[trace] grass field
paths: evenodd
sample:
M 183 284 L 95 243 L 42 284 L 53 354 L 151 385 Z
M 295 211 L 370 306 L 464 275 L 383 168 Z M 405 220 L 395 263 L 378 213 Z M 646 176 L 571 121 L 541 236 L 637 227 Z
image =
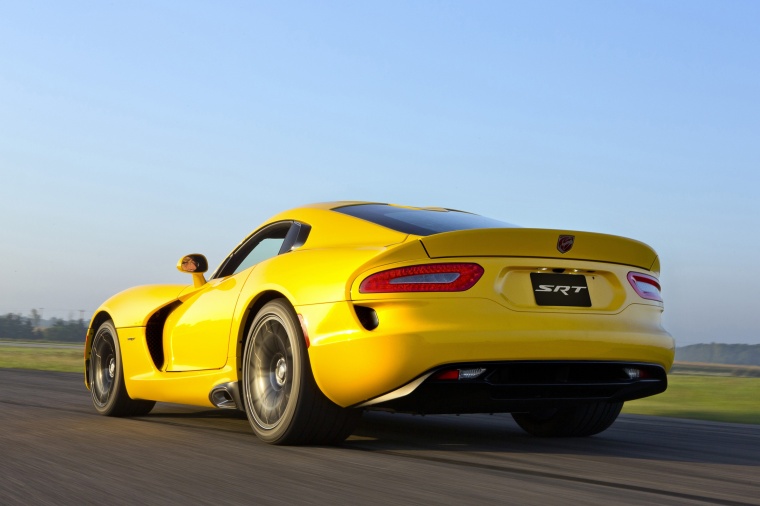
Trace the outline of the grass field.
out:
M 739 423 L 760 424 L 760 378 L 750 377 L 738 377 L 707 375 L 688 375 L 674 374 L 669 377 L 668 390 L 662 394 L 625 403 L 623 413 L 641 414 Z
M 1 345 L 0 350 L 0 368 L 13 368 L 71 372 L 83 372 L 84 365 L 82 348 L 73 349 L 52 347 L 20 347 L 9 345 Z
M 628 413 L 740 423 L 760 424 L 760 377 L 739 377 L 753 374 L 757 368 L 716 366 L 703 364 L 679 364 L 674 369 L 675 374 L 669 375 L 669 388 L 664 394 L 626 403 L 623 412 Z M 28 348 L 4 344 L 0 348 L 0 368 L 18 368 L 83 373 L 83 352 L 81 348 L 71 349 L 50 347 Z M 728 377 L 729 371 L 736 375 Z

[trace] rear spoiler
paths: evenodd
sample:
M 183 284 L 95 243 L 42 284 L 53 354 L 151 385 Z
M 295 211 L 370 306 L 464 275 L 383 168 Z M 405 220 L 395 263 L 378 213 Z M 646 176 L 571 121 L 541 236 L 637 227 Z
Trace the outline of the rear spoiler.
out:
M 604 262 L 628 265 L 659 273 L 659 262 L 656 252 L 644 243 L 623 237 L 587 232 L 522 228 L 499 228 L 497 229 L 476 229 L 447 232 L 424 237 L 420 239 L 430 258 L 483 257 L 525 257 L 566 259 Z

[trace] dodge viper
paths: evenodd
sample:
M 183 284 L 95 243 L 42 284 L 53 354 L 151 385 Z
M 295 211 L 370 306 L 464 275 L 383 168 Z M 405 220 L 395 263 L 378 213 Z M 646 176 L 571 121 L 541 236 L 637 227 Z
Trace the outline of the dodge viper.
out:
M 116 294 L 94 312 L 85 342 L 85 379 L 96 412 L 110 416 L 145 416 L 157 401 L 244 411 L 256 436 L 271 444 L 319 444 L 340 442 L 350 435 L 364 409 L 420 414 L 509 413 L 523 430 L 537 436 L 589 436 L 603 431 L 615 421 L 624 402 L 664 392 L 674 355 L 674 340 L 661 326 L 662 303 L 658 256 L 647 244 L 621 237 L 587 232 L 525 228 L 458 210 L 360 202 L 333 202 L 305 206 L 275 215 L 242 241 L 210 275 L 205 256 L 194 253 L 181 256 L 176 268 L 189 276 L 191 284 L 139 286 Z

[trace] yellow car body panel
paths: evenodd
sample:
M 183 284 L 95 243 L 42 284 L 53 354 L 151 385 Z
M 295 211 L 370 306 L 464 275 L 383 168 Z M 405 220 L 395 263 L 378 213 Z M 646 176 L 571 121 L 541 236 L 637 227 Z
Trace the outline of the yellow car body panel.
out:
M 236 305 L 242 287 L 249 273 L 245 271 L 233 276 L 212 280 L 201 287 L 188 290 L 180 297 L 181 304 L 168 316 L 164 325 L 164 352 L 166 359 L 166 370 L 172 372 L 217 369 L 224 367 L 227 363 L 231 322 L 230 318 Z
M 534 324 L 535 318 L 523 313 L 510 313 L 492 301 L 454 298 L 444 301 L 417 300 L 413 301 L 395 300 L 378 301 L 373 304 L 381 321 L 395 322 L 384 327 L 384 332 L 366 331 L 356 323 L 351 331 L 334 324 L 310 330 L 310 355 L 316 380 L 322 390 L 334 402 L 343 406 L 355 405 L 401 387 L 431 369 L 448 363 L 529 360 L 581 360 L 616 361 L 623 360 L 658 364 L 667 369 L 672 365 L 674 348 L 672 338 L 660 328 L 658 323 L 659 311 L 649 305 L 630 305 L 614 324 L 610 319 L 600 315 L 582 317 L 561 313 L 546 315 L 546 323 L 539 328 Z M 326 308 L 319 307 L 299 308 L 308 321 L 319 320 L 324 313 L 332 318 L 341 315 L 348 322 L 350 311 L 347 305 L 333 304 Z M 451 317 L 464 310 L 482 322 L 476 327 Z M 621 324 L 632 324 L 625 331 L 621 331 Z M 504 321 L 509 321 L 508 328 L 505 332 Z
M 674 340 L 661 326 L 662 302 L 643 299 L 626 279 L 630 272 L 657 275 L 660 263 L 654 251 L 639 241 L 593 233 L 518 228 L 463 230 L 423 236 L 395 230 L 332 210 L 359 202 L 314 204 L 278 214 L 266 221 L 251 237 L 273 224 L 295 222 L 311 226 L 306 243 L 233 274 L 225 265 L 248 245 L 248 238 L 239 244 L 206 284 L 199 273 L 193 274 L 200 285 L 159 285 L 126 290 L 109 299 L 97 310 L 89 328 L 84 360 L 89 361 L 89 347 L 98 326 L 109 319 L 114 321 L 122 356 L 126 389 L 131 398 L 212 406 L 208 393 L 217 386 L 239 381 L 243 346 L 260 301 L 278 297 L 286 300 L 302 318 L 308 341 L 308 355 L 315 382 L 325 396 L 341 407 L 358 406 L 405 387 L 432 371 L 447 364 L 513 361 L 615 361 L 650 364 L 669 370 L 673 362 Z M 484 269 L 481 279 L 466 292 L 362 293 L 359 286 L 366 277 L 393 268 L 444 262 L 476 263 Z M 559 271 L 585 277 L 592 306 L 537 306 L 530 274 Z M 357 315 L 357 306 L 374 311 L 380 324 L 370 331 Z M 558 235 L 575 235 L 576 245 L 566 254 L 557 249 Z
M 459 293 L 389 294 L 361 294 L 355 282 L 350 303 L 298 308 L 309 323 L 310 353 L 316 380 L 322 390 L 338 405 L 353 405 L 369 399 L 379 391 L 385 393 L 411 381 L 426 371 L 444 364 L 456 362 L 544 360 L 629 361 L 658 364 L 666 370 L 671 369 L 675 348 L 674 340 L 661 326 L 662 302 L 640 300 L 631 286 L 620 282 L 633 269 L 628 266 L 559 259 L 458 258 L 457 261 L 476 261 L 486 269 L 483 277 L 463 298 Z M 586 273 L 593 305 L 589 308 L 537 307 L 534 299 L 528 274 L 547 268 L 569 268 Z M 375 309 L 382 325 L 371 331 L 364 330 L 353 315 L 353 303 Z M 390 267 L 384 264 L 359 278 Z M 404 266 L 407 261 L 392 266 Z
M 130 288 L 111 297 L 98 308 L 94 314 L 104 311 L 110 314 L 117 328 L 122 327 L 144 327 L 149 317 L 155 310 L 176 300 L 183 291 L 187 289 L 187 285 L 147 285 Z
M 210 407 L 214 407 L 209 398 L 209 392 L 217 385 L 237 380 L 237 371 L 234 365 L 211 370 L 169 373 L 158 370 L 152 361 L 146 344 L 145 327 L 118 328 L 118 335 L 123 361 L 127 392 L 132 399 L 142 399 Z

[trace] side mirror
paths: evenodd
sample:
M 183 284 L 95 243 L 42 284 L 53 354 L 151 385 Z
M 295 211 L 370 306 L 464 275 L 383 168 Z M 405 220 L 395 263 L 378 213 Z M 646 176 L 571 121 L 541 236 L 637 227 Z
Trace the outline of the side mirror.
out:
M 193 276 L 193 283 L 196 288 L 204 285 L 206 281 L 203 273 L 207 272 L 208 268 L 208 262 L 205 256 L 200 254 L 190 254 L 182 257 L 177 264 L 177 269 L 181 272 L 191 273 Z

